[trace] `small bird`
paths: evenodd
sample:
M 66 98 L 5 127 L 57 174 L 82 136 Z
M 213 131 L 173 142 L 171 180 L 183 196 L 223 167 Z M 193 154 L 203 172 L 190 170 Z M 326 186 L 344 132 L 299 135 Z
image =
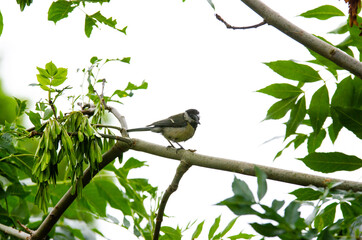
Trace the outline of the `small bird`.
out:
M 190 109 L 182 113 L 175 115 L 169 117 L 169 118 L 158 121 L 148 125 L 146 127 L 142 128 L 129 129 L 127 132 L 146 131 L 150 131 L 163 134 L 162 135 L 166 138 L 173 148 L 175 148 L 171 141 L 179 145 L 181 149 L 184 149 L 179 143 L 187 140 L 193 137 L 197 127 L 200 122 L 199 111 L 195 109 Z

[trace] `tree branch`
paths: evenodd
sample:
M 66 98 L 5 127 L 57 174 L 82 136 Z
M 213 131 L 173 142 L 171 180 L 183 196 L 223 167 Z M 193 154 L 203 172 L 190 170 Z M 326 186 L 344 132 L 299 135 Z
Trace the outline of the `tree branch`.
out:
M 347 54 L 341 50 L 329 44 L 307 32 L 293 24 L 281 16 L 276 12 L 259 0 L 240 0 L 263 18 L 266 23 L 273 26 L 303 45 L 308 48 L 332 61 L 341 67 L 347 70 L 362 79 L 362 63 Z
M 46 237 L 56 223 L 69 206 L 70 206 L 77 197 L 77 191 L 74 191 L 74 194 L 72 194 L 73 191 L 71 187 L 60 200 L 38 228 L 32 235 L 30 239 L 33 240 L 40 240 Z M 92 172 L 89 167 L 84 171 L 82 180 L 83 187 L 85 187 L 97 173 L 113 160 L 118 157 L 124 152 L 128 150 L 130 145 L 124 142 L 118 141 L 110 150 L 103 154 L 102 161 L 99 165 L 99 169 Z M 79 184 L 75 184 L 76 186 Z
M 185 161 L 181 160 L 171 184 L 169 186 L 163 196 L 160 205 L 157 215 L 155 228 L 154 231 L 153 240 L 158 240 L 159 238 L 159 234 L 164 213 L 167 202 L 172 193 L 175 192 L 178 188 L 179 183 L 182 177 L 192 165 L 189 164 Z
M 255 172 L 254 167 L 256 166 L 267 174 L 268 179 L 304 186 L 313 185 L 317 187 L 326 187 L 329 182 L 343 182 L 335 188 L 337 189 L 357 191 L 362 191 L 362 182 L 349 181 L 341 179 L 337 179 L 324 176 L 320 176 L 276 168 L 262 165 L 239 161 L 203 155 L 194 153 L 187 150 L 179 150 L 168 148 L 158 145 L 137 139 L 133 139 L 134 144 L 131 149 L 171 159 L 180 160 L 184 160 L 189 164 L 214 169 L 238 173 L 246 175 L 255 176 Z
M 225 24 L 226 27 L 232 29 L 236 30 L 239 29 L 243 30 L 247 29 L 256 28 L 266 24 L 266 23 L 267 22 L 263 21 L 257 24 L 249 26 L 239 27 L 233 26 L 226 22 L 219 14 L 215 14 L 216 18 L 220 21 Z
M 98 172 L 117 157 L 129 149 L 131 149 L 175 160 L 181 160 L 190 166 L 192 165 L 242 174 L 246 175 L 255 176 L 255 172 L 254 167 L 256 166 L 267 174 L 268 179 L 304 186 L 313 185 L 317 187 L 326 187 L 329 182 L 343 182 L 335 188 L 348 191 L 350 190 L 362 192 L 362 183 L 358 182 L 313 175 L 256 164 L 245 162 L 197 154 L 188 150 L 170 148 L 148 142 L 138 139 L 133 139 L 110 135 L 106 135 L 102 137 L 109 137 L 118 140 L 114 146 L 102 156 L 102 161 L 99 165 L 99 170 L 92 173 L 88 167 L 83 174 L 83 186 L 85 187 Z M 64 196 L 60 200 L 39 227 L 31 236 L 30 240 L 39 240 L 44 238 L 51 230 L 61 216 L 77 197 L 77 190 L 73 195 L 71 187 Z M 0 224 L 0 230 L 14 236 L 19 233 L 20 239 L 28 239 L 29 234 L 4 225 Z M 175 182 L 180 181 L 181 177 L 187 170 L 177 172 L 171 185 Z
M 127 133 L 126 129 L 128 129 L 128 127 L 124 116 L 120 114 L 118 110 L 115 108 L 111 106 L 107 105 L 104 103 L 105 104 L 105 108 L 113 114 L 117 119 L 120 122 L 122 129 L 121 131 L 122 137 L 128 137 L 128 133 Z
M 30 234 L 27 233 L 16 229 L 12 227 L 7 226 L 0 223 L 0 231 L 4 232 L 4 233 L 18 238 L 24 240 L 29 240 L 30 238 Z

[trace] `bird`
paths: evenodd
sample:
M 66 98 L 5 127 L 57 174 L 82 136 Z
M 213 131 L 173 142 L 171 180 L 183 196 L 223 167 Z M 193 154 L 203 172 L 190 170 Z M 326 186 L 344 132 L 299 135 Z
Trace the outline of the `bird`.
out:
M 183 142 L 193 137 L 197 127 L 200 123 L 199 111 L 195 109 L 189 109 L 184 112 L 174 115 L 162 120 L 154 122 L 155 123 L 150 124 L 145 127 L 141 128 L 128 129 L 127 132 L 149 131 L 162 134 L 174 149 L 175 147 L 172 142 L 176 143 L 181 149 L 185 149 L 178 142 Z

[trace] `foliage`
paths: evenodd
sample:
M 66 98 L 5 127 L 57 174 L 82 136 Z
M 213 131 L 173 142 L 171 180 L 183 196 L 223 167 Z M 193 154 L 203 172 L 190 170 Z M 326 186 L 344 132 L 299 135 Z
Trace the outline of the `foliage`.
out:
M 254 197 L 252 192 L 248 187 L 244 181 L 235 177 L 231 188 L 235 195 L 222 201 L 217 205 L 227 206 L 232 212 L 238 216 L 249 215 L 254 215 L 263 220 L 263 224 L 255 222 L 250 224 L 256 232 L 265 237 L 277 237 L 284 240 L 305 239 L 357 239 L 361 236 L 362 226 L 361 221 L 362 207 L 362 195 L 357 193 L 348 192 L 334 189 L 339 183 L 330 183 L 326 189 L 307 187 L 309 188 L 300 188 L 290 193 L 297 198 L 286 206 L 285 201 L 274 199 L 270 206 L 261 203 L 264 196 L 259 194 L 260 191 L 265 192 L 267 188 L 265 178 L 258 175 L 258 200 Z M 301 216 L 301 212 L 305 213 L 310 207 L 312 209 L 306 218 Z M 342 219 L 336 210 L 341 210 L 343 218 Z
M 327 131 L 330 139 L 333 143 L 337 140 L 339 132 L 344 128 L 354 133 L 357 138 L 362 139 L 362 81 L 359 77 L 350 76 L 340 79 L 339 73 L 342 69 L 329 60 L 310 50 L 309 51 L 313 58 L 309 61 L 309 65 L 300 63 L 290 60 L 282 60 L 265 63 L 272 70 L 287 80 L 297 81 L 296 85 L 285 83 L 275 83 L 257 91 L 271 96 L 280 100 L 272 105 L 267 112 L 266 120 L 273 119 L 275 120 L 282 119 L 290 112 L 289 117 L 286 122 L 285 140 L 287 140 L 285 147 L 276 154 L 275 159 L 281 156 L 283 150 L 294 144 L 294 149 L 298 149 L 305 141 L 307 144 L 308 156 L 299 159 L 306 163 L 308 167 L 316 171 L 329 172 L 345 170 L 355 170 L 361 167 L 362 160 L 355 156 L 350 156 L 344 153 L 335 152 L 327 153 L 316 153 L 317 149 L 320 148 L 325 139 Z M 361 48 L 362 40 L 358 35 L 357 27 L 348 25 L 347 20 L 340 29 L 344 29 L 344 31 L 334 31 L 331 33 L 340 34 L 349 33 L 346 39 L 336 46 L 350 54 L 354 45 L 359 53 L 360 59 L 362 56 L 362 52 Z M 325 5 L 303 13 L 300 16 L 308 18 L 316 18 L 320 20 L 325 20 L 332 17 L 343 16 L 342 12 L 333 6 Z M 317 70 L 318 66 L 323 68 L 332 75 L 335 80 L 323 79 Z M 301 124 L 311 129 L 309 132 L 299 131 Z M 323 169 L 326 162 L 322 160 L 328 156 L 329 170 Z M 320 87 L 314 92 L 311 91 L 313 85 Z M 349 160 L 353 160 L 353 164 L 349 167 L 347 167 Z M 307 98 L 311 100 L 308 107 L 306 104 Z M 333 85 L 335 85 L 336 89 L 333 93 Z M 335 84 L 330 84 L 331 80 Z M 308 89 L 307 93 L 304 89 Z
M 94 27 L 99 28 L 98 24 L 103 24 L 124 34 L 126 34 L 127 25 L 121 29 L 117 27 L 117 21 L 111 17 L 107 18 L 99 11 L 92 14 L 87 14 L 85 8 L 87 4 L 96 3 L 101 5 L 104 3 L 110 2 L 110 0 L 74 0 L 70 1 L 64 0 L 56 0 L 58 1 L 53 1 L 49 8 L 48 13 L 48 20 L 54 22 L 55 24 L 59 21 L 68 17 L 70 13 L 72 13 L 75 8 L 80 8 L 85 14 L 85 23 L 84 30 L 85 34 L 88 38 L 90 37 Z M 17 0 L 17 4 L 19 4 L 20 10 L 24 11 L 25 7 L 32 4 L 33 0 Z M 4 26 L 3 18 L 0 10 L 0 37 Z
M 16 121 L 25 112 L 26 102 L 15 98 L 14 111 L 16 115 L 10 123 L 6 122 L 0 126 L 0 171 L 1 175 L 0 184 L 0 208 L 1 212 L 0 223 L 18 227 L 18 221 L 32 229 L 38 227 L 49 208 L 54 206 L 69 188 L 77 192 L 81 196 L 65 213 L 60 222 L 66 222 L 70 220 L 83 221 L 88 223 L 91 231 L 101 234 L 94 226 L 94 219 L 100 219 L 116 223 L 123 222 L 122 226 L 128 229 L 133 227 L 134 233 L 149 238 L 156 209 L 147 210 L 144 206 L 144 200 L 153 201 L 156 197 L 156 188 L 149 184 L 147 179 L 139 178 L 129 178 L 128 175 L 132 170 L 145 166 L 144 162 L 131 158 L 122 164 L 122 158 L 119 159 L 120 167 L 111 164 L 97 176 L 87 188 L 83 190 L 82 179 L 84 169 L 88 167 L 93 171 L 98 170 L 99 164 L 102 160 L 102 154 L 110 149 L 116 142 L 112 139 L 102 138 L 95 125 L 102 122 L 105 105 L 110 101 L 120 102 L 114 98 L 131 97 L 136 89 L 147 89 L 147 83 L 143 82 L 140 87 L 130 82 L 121 94 L 117 91 L 111 96 L 100 97 L 96 90 L 96 85 L 100 84 L 94 72 L 110 61 L 118 61 L 124 63 L 129 63 L 131 58 L 104 60 L 94 57 L 91 61 L 92 67 L 83 71 L 89 80 L 88 95 L 90 100 L 95 99 L 92 111 L 74 111 L 64 114 L 56 105 L 57 101 L 70 87 L 60 87 L 67 79 L 67 68 L 57 68 L 55 64 L 49 61 L 44 68 L 38 67 L 37 84 L 31 85 L 39 87 L 47 93 L 48 100 L 37 102 L 35 111 L 26 112 L 34 127 L 27 130 Z M 60 224 L 51 234 L 50 238 L 67 233 L 68 239 L 84 238 L 80 233 L 82 229 L 73 228 L 69 225 Z M 108 215 L 106 209 L 107 205 L 123 212 L 123 221 L 119 221 L 116 217 Z M 114 134 L 108 129 L 103 130 L 109 135 Z M 2 239 L 7 237 L 1 232 Z
M 106 118 L 107 103 L 111 102 L 122 103 L 121 98 L 133 96 L 135 90 L 148 88 L 147 81 L 138 85 L 129 82 L 125 88 L 116 90 L 108 96 L 104 94 L 105 79 L 99 79 L 98 74 L 102 67 L 110 61 L 129 64 L 131 58 L 103 59 L 92 57 L 88 68 L 82 69 L 88 84 L 88 92 L 83 96 L 68 96 L 72 111 L 63 112 L 57 103 L 72 86 L 61 86 L 68 81 L 68 70 L 49 62 L 42 68 L 38 67 L 37 83 L 32 86 L 41 88 L 47 95 L 46 100 L 41 100 L 34 105 L 35 109 L 26 113 L 34 127 L 27 129 L 21 125 L 21 118 L 25 113 L 26 102 L 0 94 L 0 105 L 9 102 L 5 118 L 0 121 L 0 223 L 20 229 L 22 224 L 31 229 L 37 229 L 47 215 L 48 210 L 54 207 L 68 190 L 80 196 L 67 210 L 48 236 L 55 239 L 87 239 L 88 235 L 103 234 L 96 226 L 96 220 L 108 221 L 130 230 L 138 238 L 151 239 L 160 199 L 156 188 L 143 178 L 131 178 L 129 173 L 147 166 L 145 162 L 132 158 L 124 161 L 122 155 L 98 173 L 103 154 L 110 150 L 115 143 L 111 129 L 103 125 Z M 268 109 L 265 120 L 275 120 L 286 119 L 285 147 L 274 156 L 279 157 L 285 149 L 293 145 L 295 150 L 305 143 L 308 155 L 300 158 L 310 169 L 326 173 L 344 170 L 352 171 L 362 167 L 361 157 L 339 152 L 316 152 L 328 136 L 334 144 L 343 128 L 351 131 L 359 141 L 362 137 L 362 80 L 352 75 L 346 77 L 339 66 L 310 50 L 312 59 L 305 63 L 282 59 L 264 64 L 291 83 L 274 83 L 257 91 L 279 99 Z M 357 239 L 361 237 L 362 216 L 362 197 L 360 193 L 348 192 L 334 189 L 340 183 L 329 183 L 326 189 L 311 187 L 297 189 L 291 193 L 297 199 L 287 204 L 282 200 L 274 199 L 270 205 L 262 203 L 267 191 L 266 174 L 256 167 L 258 188 L 255 195 L 245 182 L 235 177 L 232 184 L 233 196 L 217 204 L 227 206 L 236 216 L 219 232 L 221 216 L 216 218 L 207 233 L 208 239 L 222 239 L 235 227 L 240 215 L 255 215 L 262 221 L 249 224 L 264 238 L 275 237 L 282 239 Z M 350 18 L 340 27 L 330 32 L 334 34 L 346 34 L 347 38 L 336 46 L 350 55 L 357 53 L 362 60 L 362 42 L 357 22 L 362 22 L 355 9 L 357 1 L 349 1 L 351 9 Z M 58 0 L 49 5 L 48 20 L 55 23 L 68 17 L 77 7 L 85 12 L 87 4 L 96 3 L 102 5 L 110 0 L 78 0 L 74 1 Z M 107 18 L 100 11 L 90 14 L 85 13 L 85 34 L 89 38 L 95 26 L 103 24 L 125 34 L 127 27 L 117 29 L 117 21 L 111 17 Z M 341 11 L 331 5 L 325 5 L 301 14 L 302 17 L 324 20 L 343 15 Z M 184 232 L 192 227 L 195 222 L 183 227 L 161 226 L 161 239 L 181 239 Z M 82 185 L 83 172 L 87 168 L 96 174 L 85 189 Z M 197 239 L 203 230 L 205 221 L 201 221 L 195 228 L 191 239 Z M 254 235 L 241 232 L 228 239 L 251 239 Z M 33 0 L 17 0 L 22 12 Z M 109 214 L 109 208 L 120 210 L 122 219 Z M 86 98 L 79 110 L 75 110 L 74 102 Z M 333 80 L 322 78 L 318 68 L 328 73 Z M 308 208 L 312 209 L 307 217 L 302 216 L 301 212 Z M 87 227 L 79 227 L 71 222 L 85 222 Z M 3 19 L 0 11 L 0 36 L 3 29 Z M 1 239 L 13 238 L 0 232 Z M 302 125 L 310 131 L 300 130 Z M 212 0 L 207 1 L 215 9 Z M 337 90 L 333 91 L 332 83 Z

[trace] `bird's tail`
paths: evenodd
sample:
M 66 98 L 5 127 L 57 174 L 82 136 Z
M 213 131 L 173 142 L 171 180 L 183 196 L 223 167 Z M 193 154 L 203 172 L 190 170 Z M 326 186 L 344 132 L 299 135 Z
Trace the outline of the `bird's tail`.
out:
M 151 127 L 142 127 L 144 128 L 140 128 L 128 129 L 127 132 L 132 132 L 145 131 L 149 131 L 153 128 Z

